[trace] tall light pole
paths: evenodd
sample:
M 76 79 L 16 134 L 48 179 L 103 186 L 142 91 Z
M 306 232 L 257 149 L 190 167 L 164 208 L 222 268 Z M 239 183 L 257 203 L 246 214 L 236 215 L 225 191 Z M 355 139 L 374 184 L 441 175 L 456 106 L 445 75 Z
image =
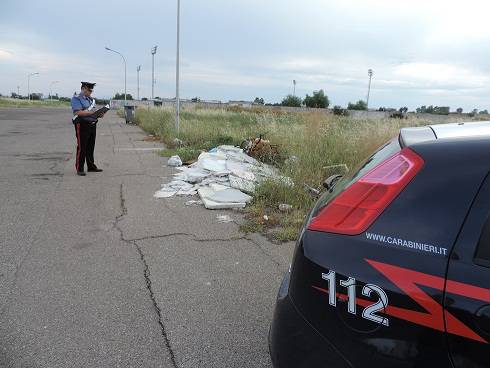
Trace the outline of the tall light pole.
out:
M 152 101 L 154 98 L 154 86 L 155 82 L 154 73 L 154 56 L 156 53 L 157 49 L 157 45 L 151 49 L 152 59 Z
M 50 89 L 49 98 L 51 101 L 52 97 L 52 88 L 53 84 L 59 83 L 59 81 L 52 81 L 50 84 Z
M 293 80 L 293 96 L 295 96 L 296 81 L 297 80 Z
M 180 106 L 179 89 L 180 69 L 179 71 L 180 65 L 180 0 L 177 0 L 177 40 L 176 63 L 176 116 L 175 127 L 177 131 L 177 134 L 179 134 L 180 126 Z
M 30 93 L 30 77 L 35 75 L 39 75 L 39 73 L 38 72 L 34 73 L 28 74 L 28 98 L 29 102 L 31 100 Z
M 141 99 L 140 98 L 139 91 L 140 93 L 139 80 L 139 74 L 141 70 L 141 66 L 140 64 L 137 68 L 137 100 Z
M 366 103 L 367 111 L 369 110 L 369 99 L 370 95 L 371 81 L 373 75 L 373 71 L 372 69 L 368 69 L 369 82 L 368 87 L 367 99 Z
M 119 52 L 114 50 L 107 47 L 104 48 L 108 51 L 110 51 L 118 54 L 122 57 L 124 64 L 124 106 L 126 106 L 127 100 L 127 96 L 126 98 L 127 92 L 126 85 L 126 61 L 123 55 Z

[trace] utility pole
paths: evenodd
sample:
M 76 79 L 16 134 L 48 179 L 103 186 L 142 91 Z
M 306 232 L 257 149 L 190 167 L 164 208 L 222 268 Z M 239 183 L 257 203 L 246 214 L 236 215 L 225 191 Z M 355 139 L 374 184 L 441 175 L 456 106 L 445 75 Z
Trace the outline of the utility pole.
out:
M 369 99 L 370 95 L 371 81 L 373 75 L 373 71 L 372 69 L 368 69 L 369 82 L 368 87 L 367 99 L 366 103 L 367 111 L 369 110 Z
M 29 102 L 31 100 L 30 93 L 30 77 L 35 75 L 39 75 L 39 73 L 38 72 L 34 73 L 28 74 L 28 98 Z
M 126 81 L 126 77 L 127 73 L 126 72 L 127 70 L 126 65 L 126 61 L 124 56 L 119 52 L 114 50 L 107 47 L 104 48 L 108 51 L 110 51 L 118 54 L 122 57 L 124 64 L 124 106 L 126 106 L 127 102 L 127 92 L 126 85 L 127 87 Z
M 139 74 L 141 70 L 141 66 L 140 64 L 137 68 L 137 98 L 138 102 L 140 99 L 140 95 L 139 78 Z
M 50 89 L 49 98 L 50 102 L 52 99 L 52 88 L 53 84 L 59 83 L 59 81 L 52 81 L 50 85 Z
M 180 65 L 180 0 L 177 0 L 177 42 L 176 65 L 176 117 L 175 126 L 178 136 L 180 128 L 180 106 L 179 89 L 180 69 L 179 71 Z
M 154 98 L 154 86 L 155 82 L 154 73 L 154 55 L 155 55 L 157 50 L 157 46 L 155 46 L 151 49 L 152 59 L 152 101 Z
M 296 81 L 297 80 L 293 80 L 293 96 L 295 96 Z

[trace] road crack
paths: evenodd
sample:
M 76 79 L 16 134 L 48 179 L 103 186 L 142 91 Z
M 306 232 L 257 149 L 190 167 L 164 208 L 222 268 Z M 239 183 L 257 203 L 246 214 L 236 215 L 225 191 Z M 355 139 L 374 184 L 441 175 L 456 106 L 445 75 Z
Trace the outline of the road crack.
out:
M 120 214 L 116 216 L 113 226 L 119 233 L 121 242 L 134 246 L 140 257 L 141 262 L 143 266 L 143 275 L 145 280 L 145 284 L 147 289 L 155 311 L 162 336 L 166 347 L 170 356 L 173 368 L 178 368 L 174 352 L 173 350 L 164 324 L 161 310 L 156 300 L 152 287 L 149 267 L 144 256 L 144 254 L 140 246 L 138 245 L 136 240 L 129 240 L 124 238 L 123 230 L 120 228 L 119 223 L 123 217 L 127 215 L 128 211 L 124 195 L 124 186 L 122 181 L 120 184 L 120 193 L 119 197 L 120 203 Z
M 147 288 L 149 292 L 151 300 L 152 300 L 153 306 L 158 318 L 158 323 L 160 327 L 162 335 L 164 339 L 165 345 L 169 353 L 170 357 L 173 367 L 178 368 L 178 367 L 173 349 L 171 345 L 170 340 L 167 334 L 165 324 L 164 324 L 161 310 L 156 300 L 152 287 L 152 283 L 150 275 L 150 271 L 141 247 L 137 244 L 136 240 L 131 243 L 133 243 L 137 250 L 140 256 L 141 261 L 144 267 L 144 276 Z

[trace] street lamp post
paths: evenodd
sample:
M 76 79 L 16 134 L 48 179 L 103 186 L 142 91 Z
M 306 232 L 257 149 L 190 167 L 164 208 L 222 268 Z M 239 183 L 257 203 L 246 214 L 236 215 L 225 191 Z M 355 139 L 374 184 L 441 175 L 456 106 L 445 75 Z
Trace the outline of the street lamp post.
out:
M 126 98 L 127 92 L 127 90 L 126 85 L 127 87 L 126 80 L 126 61 L 123 55 L 119 52 L 114 50 L 107 47 L 104 48 L 108 51 L 110 51 L 118 54 L 122 57 L 124 64 L 124 106 L 126 106 L 127 102 L 127 96 Z
M 39 73 L 38 72 L 34 73 L 28 74 L 28 98 L 29 102 L 31 100 L 30 93 L 30 77 L 35 75 L 39 75 Z
M 154 56 L 156 53 L 157 49 L 157 45 L 151 49 L 152 59 L 152 101 L 154 98 L 154 86 L 155 82 L 154 73 Z
M 180 0 L 177 0 L 177 39 L 176 62 L 176 116 L 175 127 L 177 131 L 177 134 L 179 134 L 180 126 L 180 106 L 179 89 L 180 69 L 179 71 L 180 65 Z
M 59 81 L 52 81 L 50 84 L 50 89 L 49 98 L 51 102 L 52 99 L 52 88 L 53 84 L 59 83 Z
M 367 99 L 366 103 L 367 111 L 369 110 L 369 99 L 370 95 L 371 81 L 373 75 L 373 71 L 372 69 L 368 69 L 369 82 L 368 87 Z
M 139 95 L 140 90 L 139 83 L 139 74 L 141 70 L 141 66 L 140 64 L 137 68 L 137 100 L 141 99 L 140 98 L 140 93 Z

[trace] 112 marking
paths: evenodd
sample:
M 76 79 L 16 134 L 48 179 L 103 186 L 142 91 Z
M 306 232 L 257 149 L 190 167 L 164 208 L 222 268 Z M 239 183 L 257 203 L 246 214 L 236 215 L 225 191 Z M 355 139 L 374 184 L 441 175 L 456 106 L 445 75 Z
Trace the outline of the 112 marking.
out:
M 371 284 L 365 284 L 362 289 L 362 296 L 371 297 L 372 293 L 376 294 L 379 300 L 365 307 L 362 312 L 361 317 L 384 326 L 389 326 L 389 322 L 388 318 L 376 314 L 377 312 L 384 311 L 388 305 L 388 297 L 385 291 L 377 285 Z M 347 311 L 352 314 L 357 315 L 357 296 L 356 289 L 357 287 L 355 278 L 350 277 L 346 280 L 340 280 L 340 286 L 347 288 Z M 322 273 L 322 277 L 328 284 L 328 299 L 330 305 L 336 307 L 337 301 L 337 292 L 336 271 L 331 270 L 327 273 Z

